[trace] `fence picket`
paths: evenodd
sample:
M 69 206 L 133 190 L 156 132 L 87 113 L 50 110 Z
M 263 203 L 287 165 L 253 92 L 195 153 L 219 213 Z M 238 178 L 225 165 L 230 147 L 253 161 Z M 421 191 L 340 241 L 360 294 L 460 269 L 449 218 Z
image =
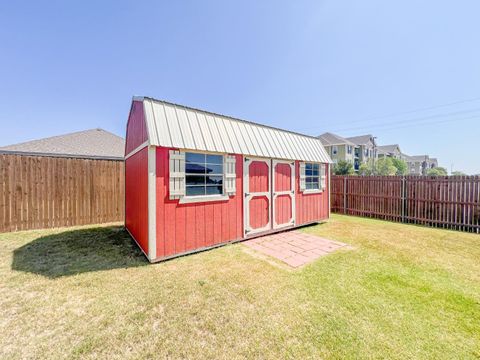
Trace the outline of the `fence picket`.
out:
M 120 161 L 87 159 L 44 157 L 1 154 L 0 160 L 0 232 L 100 223 L 107 221 L 124 221 L 124 163 Z
M 343 176 L 332 176 L 332 212 L 383 219 L 394 221 L 480 233 L 480 177 L 442 177 L 408 176 L 404 177 L 394 176 L 377 177 Z

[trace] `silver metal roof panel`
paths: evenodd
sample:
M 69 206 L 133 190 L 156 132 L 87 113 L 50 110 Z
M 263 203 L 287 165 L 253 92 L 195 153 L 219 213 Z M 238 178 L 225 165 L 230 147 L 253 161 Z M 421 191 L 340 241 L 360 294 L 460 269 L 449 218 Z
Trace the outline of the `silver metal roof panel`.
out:
M 265 157 L 280 159 L 296 160 L 332 163 L 321 142 L 318 138 L 259 124 L 205 111 L 150 98 L 144 97 L 143 101 L 145 110 L 145 117 L 150 145 L 178 148 L 188 150 L 193 150 L 240 154 L 252 156 Z

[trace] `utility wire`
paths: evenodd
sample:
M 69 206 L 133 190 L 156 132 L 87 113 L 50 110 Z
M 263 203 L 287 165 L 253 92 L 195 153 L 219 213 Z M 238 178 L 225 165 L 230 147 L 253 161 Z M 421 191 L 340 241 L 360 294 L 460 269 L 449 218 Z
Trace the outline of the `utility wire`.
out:
M 414 109 L 414 110 L 405 111 L 397 113 L 368 118 L 351 121 L 344 122 L 345 125 L 350 124 L 357 123 L 366 122 L 394 117 L 420 112 L 422 112 L 455 105 L 472 102 L 479 101 L 480 97 L 476 97 L 474 98 L 466 99 L 447 103 L 426 107 Z M 311 127 L 309 128 L 304 128 L 298 130 L 303 131 L 319 129 L 322 127 Z
M 381 129 L 382 133 L 384 131 L 394 130 L 403 128 L 407 128 L 415 126 L 415 127 L 420 126 L 429 125 L 433 125 L 450 122 L 453 120 L 460 121 L 474 119 L 480 118 L 480 114 L 477 115 L 463 118 L 447 119 L 439 121 L 430 122 L 422 123 L 407 124 L 396 126 L 391 127 L 383 129 Z
M 473 109 L 461 111 L 451 112 L 450 113 L 433 115 L 424 117 L 420 117 L 411 119 L 400 120 L 386 123 L 373 125 L 369 126 L 370 125 L 366 125 L 359 127 L 354 127 L 335 129 L 335 132 L 345 131 L 358 130 L 368 128 L 378 128 L 387 127 L 393 125 L 411 123 L 416 123 L 420 121 L 428 120 L 437 118 L 448 117 L 465 114 L 471 113 L 475 112 L 480 111 L 480 108 Z M 455 120 L 455 118 L 448 120 Z

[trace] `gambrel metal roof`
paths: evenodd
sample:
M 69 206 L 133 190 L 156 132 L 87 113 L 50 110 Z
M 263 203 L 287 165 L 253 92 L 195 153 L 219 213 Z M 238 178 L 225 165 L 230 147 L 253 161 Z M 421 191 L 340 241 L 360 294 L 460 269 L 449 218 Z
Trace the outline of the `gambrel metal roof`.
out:
M 241 154 L 245 155 L 280 159 L 297 160 L 327 163 L 332 163 L 321 142 L 318 138 L 255 123 L 230 117 L 150 98 L 134 98 L 134 100 L 143 100 L 145 113 L 145 117 L 150 145 L 179 148 L 179 149 Z

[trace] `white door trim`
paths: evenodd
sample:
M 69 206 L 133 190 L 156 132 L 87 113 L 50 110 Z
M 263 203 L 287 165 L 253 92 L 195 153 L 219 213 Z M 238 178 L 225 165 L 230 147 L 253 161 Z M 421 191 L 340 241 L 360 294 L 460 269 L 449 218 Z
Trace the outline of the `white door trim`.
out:
M 243 161 L 243 171 L 244 169 L 243 178 L 244 185 L 243 187 L 244 191 L 243 195 L 244 203 L 244 236 L 246 237 L 253 234 L 270 230 L 272 229 L 272 172 L 271 159 L 267 158 L 260 158 L 244 156 Z M 250 193 L 249 188 L 249 168 L 250 164 L 255 161 L 257 161 L 266 163 L 268 167 L 268 181 L 269 191 L 265 192 Z M 268 216 L 269 220 L 267 224 L 262 228 L 252 229 L 250 225 L 250 217 L 249 204 L 250 200 L 254 197 L 258 197 L 263 196 L 267 197 L 268 201 Z
M 273 216 L 272 214 L 273 222 L 273 228 L 276 229 L 293 226 L 295 225 L 296 212 L 295 201 L 295 161 L 273 160 L 272 169 L 272 185 L 271 190 L 273 195 L 272 198 L 272 202 Z M 292 216 L 291 221 L 283 224 L 276 224 L 276 212 L 275 199 L 280 195 L 289 195 L 291 199 L 291 203 L 292 207 L 291 212 Z M 291 171 L 291 189 L 288 191 L 283 191 L 275 192 L 275 168 L 277 164 L 286 164 L 290 165 Z

